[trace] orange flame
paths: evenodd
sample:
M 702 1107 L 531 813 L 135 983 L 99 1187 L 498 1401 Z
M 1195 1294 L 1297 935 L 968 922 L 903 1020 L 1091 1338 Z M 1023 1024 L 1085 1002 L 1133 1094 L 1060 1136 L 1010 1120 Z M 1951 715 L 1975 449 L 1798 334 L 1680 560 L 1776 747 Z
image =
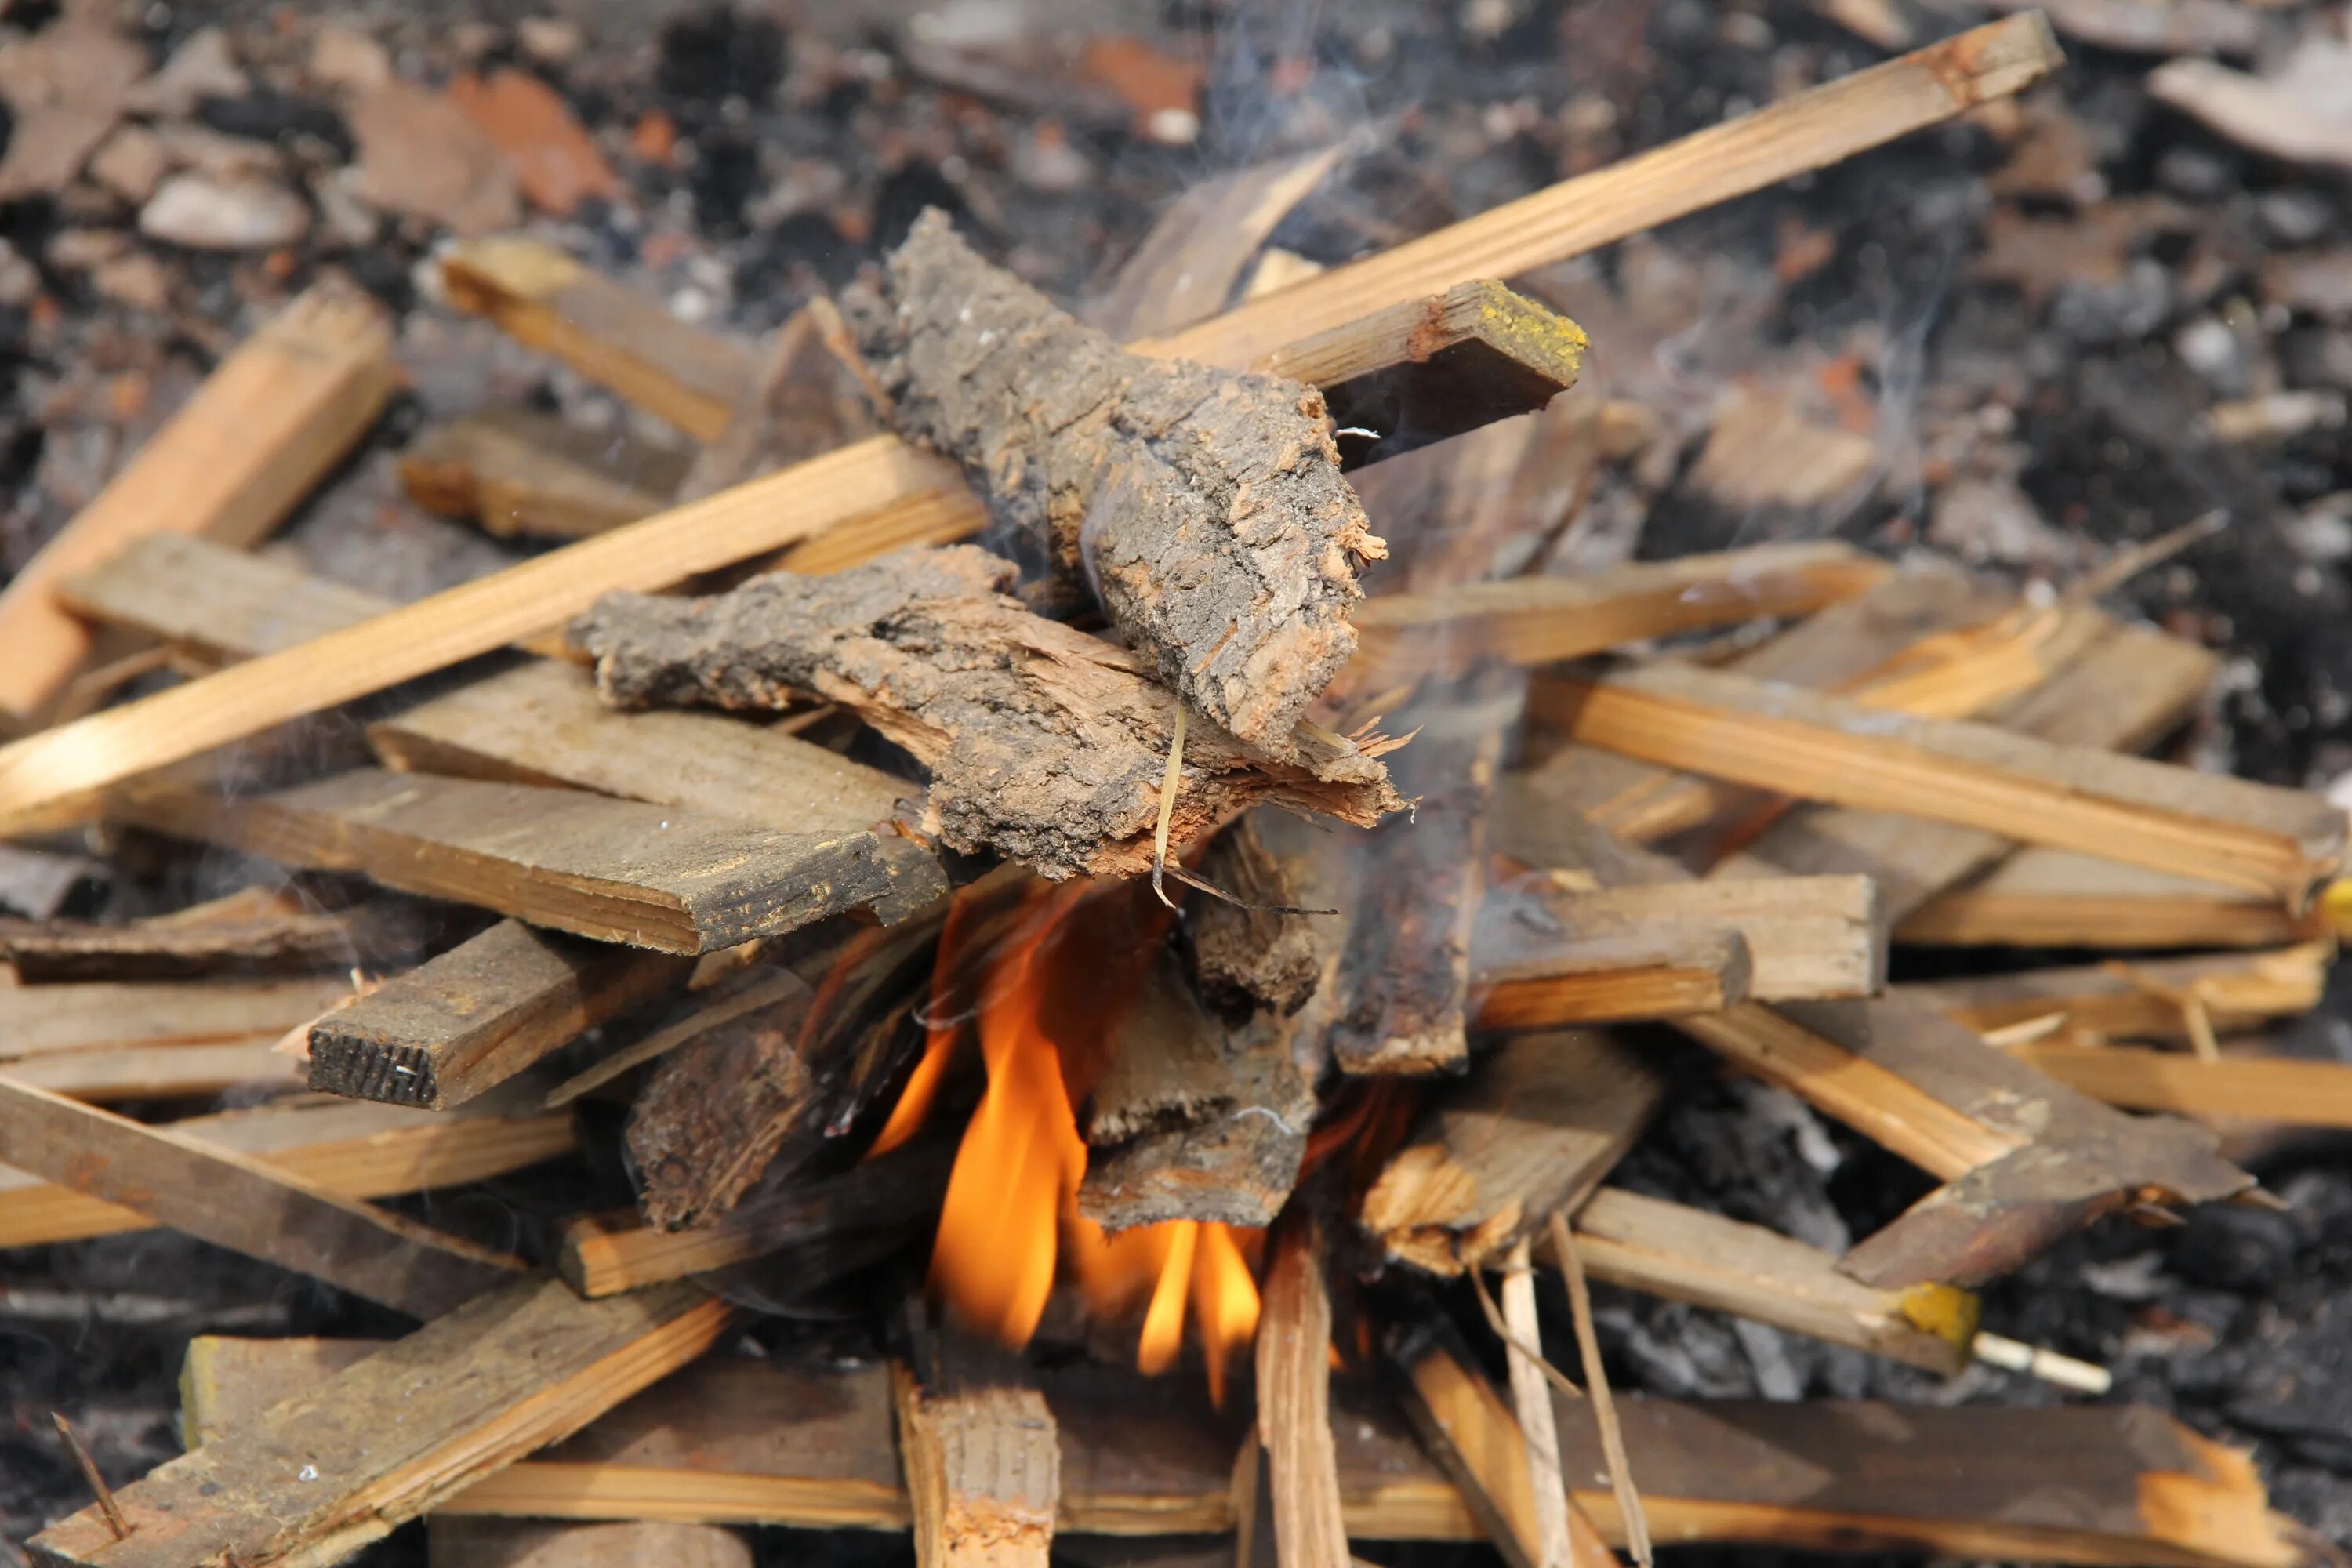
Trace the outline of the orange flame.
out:
M 933 1109 L 969 1014 L 978 1034 L 987 1083 L 961 1142 L 943 1203 L 930 1268 L 930 1284 L 964 1322 L 1014 1347 L 1033 1337 L 1063 1265 L 1091 1310 L 1114 1317 L 1144 1301 L 1138 1365 L 1155 1374 L 1175 1363 L 1188 1308 L 1200 1325 L 1213 1394 L 1222 1403 L 1226 1360 L 1255 1335 L 1259 1296 L 1241 1233 L 1223 1225 L 1179 1219 L 1110 1235 L 1079 1213 L 1076 1199 L 1088 1152 L 1076 1128 L 1075 1105 L 1093 1088 L 1118 1001 L 1133 994 L 1165 927 L 1153 919 L 1140 941 L 1133 921 L 1071 919 L 1088 900 L 1124 895 L 1075 882 L 1034 897 L 1001 952 L 971 953 L 980 921 L 960 898 L 942 929 L 925 1051 L 872 1150 L 882 1153 L 911 1138 Z M 1107 986 L 1114 1004 L 1095 1005 Z

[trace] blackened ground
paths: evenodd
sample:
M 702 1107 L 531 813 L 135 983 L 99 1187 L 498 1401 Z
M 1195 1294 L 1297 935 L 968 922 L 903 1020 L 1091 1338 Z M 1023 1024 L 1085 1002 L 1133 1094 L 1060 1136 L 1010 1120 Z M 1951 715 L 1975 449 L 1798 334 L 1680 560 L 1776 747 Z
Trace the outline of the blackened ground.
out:
M 1347 172 L 1284 226 L 1281 245 L 1336 263 L 1881 58 L 1801 0 L 1372 0 L 1343 5 L 1204 0 L 718 7 L 549 0 L 584 26 L 576 54 L 524 47 L 525 4 L 256 7 L 180 0 L 139 14 L 159 61 L 205 25 L 224 24 L 262 83 L 194 108 L 211 130 L 274 140 L 298 173 L 331 174 L 351 155 L 351 132 L 303 62 L 330 11 L 391 42 L 402 73 L 436 82 L 467 65 L 517 64 L 550 80 L 593 133 L 616 141 L 657 113 L 677 128 L 674 160 L 618 159 L 628 191 L 542 233 L 689 316 L 754 334 L 866 265 L 929 205 L 946 208 L 983 249 L 1066 300 L 1100 289 L 1165 203 L 1202 175 L 1339 135 L 1360 137 Z M 1650 390 L 1700 408 L 1747 375 L 1811 353 L 1848 355 L 1885 476 L 1867 499 L 1828 510 L 1730 510 L 1690 483 L 1694 447 L 1635 486 L 1604 484 L 1653 557 L 1789 531 L 1833 532 L 1893 551 L 1924 538 L 2022 575 L 2066 575 L 2118 546 L 2220 511 L 2227 529 L 2128 590 L 2147 615 L 2236 655 L 2228 698 L 2196 739 L 2203 760 L 2279 783 L 2322 784 L 2352 763 L 2352 639 L 2345 634 L 2352 424 L 2232 447 L 2205 429 L 2215 402 L 2277 389 L 2352 394 L 2352 326 L 2263 295 L 2264 258 L 2352 243 L 2352 196 L 2342 181 L 2246 153 L 2147 98 L 2147 60 L 2074 46 L 2070 71 L 2028 100 L 2032 121 L 2087 147 L 2082 192 L 1996 194 L 2018 128 L 1957 122 L 1568 268 L 1549 283 L 1625 309 L 1597 330 L 1588 395 Z M 420 422 L 525 398 L 593 423 L 633 418 L 578 379 L 433 305 L 419 269 L 438 236 L 388 216 L 361 238 L 320 220 L 273 276 L 257 260 L 154 247 L 171 284 L 161 311 L 128 308 L 64 258 L 63 236 L 130 223 L 81 190 L 0 210 L 0 569 L 21 563 L 281 295 L 327 267 L 347 270 L 403 314 L 402 354 L 417 382 L 404 406 L 288 534 L 313 569 L 404 598 L 483 572 L 511 552 L 404 505 L 389 458 Z M 2340 1139 L 2281 1145 L 2253 1163 L 2291 1210 L 2207 1209 L 2172 1231 L 2110 1226 L 2063 1247 L 1991 1294 L 1991 1327 L 2113 1366 L 2119 1390 L 2258 1453 L 2280 1506 L 2341 1543 L 2352 1528 L 2352 1169 Z M 86 1500 L 47 1424 L 66 1410 L 118 1483 L 176 1451 L 174 1375 L 190 1333 L 387 1333 L 397 1321 L 318 1286 L 163 1233 L 0 1255 L 0 1552 Z M 1627 1163 L 1625 1180 L 1836 1247 L 1883 1224 L 1927 1184 L 1780 1093 L 1730 1082 L 1688 1053 L 1680 1105 Z M 2049 1389 L 1985 1370 L 1942 1389 L 1919 1373 L 1716 1315 L 1603 1292 L 1603 1338 L 1622 1384 L 1675 1394 L 2051 1400 Z M 1133 108 L 1079 70 L 1075 34 L 1115 29 L 1205 71 L 1195 140 L 1168 144 L 1139 133 Z M 489 1238 L 539 1248 L 547 1216 L 619 1195 L 616 1173 L 566 1165 L 404 1206 Z M 127 916 L 244 873 L 139 850 L 76 909 Z M 2170 205 L 2086 261 L 1995 246 L 1995 229 L 2022 217 L 2081 226 L 2141 197 Z M 857 1564 L 909 1560 L 903 1539 L 763 1532 L 764 1559 Z M 1952 470 L 2012 489 L 2025 521 L 2003 533 L 1937 510 Z M 821 1315 L 760 1331 L 775 1353 L 855 1352 L 867 1330 Z M 2316 1056 L 2352 1057 L 2341 994 L 2284 1042 Z M 1966 0 L 1896 0 L 1929 37 L 1984 16 Z M 1400 1565 L 1494 1560 L 1482 1548 L 1369 1549 Z M 56 5 L 0 5 L 0 26 L 39 28 Z M 369 1560 L 421 1562 L 417 1532 L 404 1531 Z M 2318 11 L 2264 6 L 2283 38 Z M 1679 1560 L 1761 1564 L 1788 1554 L 1717 1552 Z

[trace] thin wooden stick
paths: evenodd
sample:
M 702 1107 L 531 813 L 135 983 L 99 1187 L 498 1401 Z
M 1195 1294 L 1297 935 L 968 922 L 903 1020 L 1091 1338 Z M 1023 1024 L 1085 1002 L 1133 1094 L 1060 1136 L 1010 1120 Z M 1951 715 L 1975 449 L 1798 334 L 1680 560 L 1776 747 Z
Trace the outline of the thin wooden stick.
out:
M 1512 1246 L 1504 1261 L 1501 1293 L 1503 1320 L 1510 1331 L 1506 1340 L 1508 1383 L 1522 1433 L 1534 1506 L 1535 1541 L 1538 1568 L 1567 1568 L 1577 1560 L 1569 1528 L 1569 1505 L 1549 1386 L 1538 1362 L 1523 1346 L 1540 1343 L 1528 1240 L 1523 1237 Z
M 961 481 L 950 465 L 882 436 L 458 586 L 375 619 L 0 749 L 0 831 L 14 832 L 88 814 L 88 796 L 124 779 L 515 642 L 568 619 L 613 589 L 649 590 L 813 537 L 851 519 L 931 493 L 959 494 Z M 1604 170 L 1563 183 L 1378 257 L 1300 283 L 1177 336 L 1139 345 L 1144 351 L 1244 366 L 1287 342 L 1482 276 L 1509 276 L 1558 261 L 1908 133 L 2024 88 L 2060 60 L 2046 20 L 2031 13 L 2011 16 Z M 983 514 L 966 495 L 973 528 Z
M 62 1412 L 52 1411 L 52 1420 L 71 1458 L 90 1489 L 107 1525 L 118 1542 L 127 1539 L 132 1531 L 110 1488 L 98 1468 L 93 1459 Z
M 1590 1294 L 1578 1247 L 1563 1212 L 1556 1211 L 1549 1217 L 1549 1232 L 1570 1300 L 1573 1325 L 1598 1430 L 1609 1468 L 1611 1485 L 1622 1519 L 1628 1547 L 1642 1568 L 1651 1568 L 1654 1559 L 1647 1519 L 1634 1484 L 1596 1333 Z

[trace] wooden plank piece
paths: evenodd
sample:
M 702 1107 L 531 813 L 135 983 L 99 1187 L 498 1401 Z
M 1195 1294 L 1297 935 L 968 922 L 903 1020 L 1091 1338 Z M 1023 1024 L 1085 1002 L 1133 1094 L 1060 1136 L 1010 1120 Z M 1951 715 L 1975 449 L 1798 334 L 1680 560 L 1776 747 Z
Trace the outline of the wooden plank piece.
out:
M 2136 949 L 2269 946 L 2290 942 L 2305 934 L 2308 923 L 2273 900 L 2229 887 L 2066 850 L 2027 847 L 2016 852 L 1977 880 L 1941 892 L 1903 918 L 1896 931 L 1899 942 L 1920 945 Z
M 1061 1485 L 1056 1426 L 1044 1398 L 1034 1388 L 1002 1384 L 929 1391 L 901 1363 L 892 1368 L 899 1447 L 914 1515 L 914 1543 L 919 1568 L 1045 1568 L 1055 1529 Z
M 732 1306 L 683 1283 L 600 1301 L 583 1301 L 553 1278 L 523 1279 L 487 1295 L 342 1370 L 224 1423 L 197 1448 L 115 1494 L 134 1531 L 118 1542 L 94 1508 L 50 1527 L 30 1543 L 37 1563 L 105 1568 L 182 1568 L 233 1561 L 247 1568 L 332 1563 L 541 1446 L 564 1436 L 710 1348 L 736 1316 Z
M 652 445 L 620 432 L 593 432 L 533 409 L 502 406 L 429 428 L 401 453 L 398 468 L 405 493 L 418 505 L 442 515 L 471 520 L 494 537 L 584 538 L 663 510 L 683 479 L 689 460 L 685 452 Z
M 816 535 L 830 527 L 957 484 L 951 467 L 879 437 L 450 590 L 383 617 L 0 749 L 0 832 L 86 815 L 92 794 L 120 781 L 526 637 L 569 619 L 609 590 L 648 589 Z M 1924 127 L 2030 84 L 2057 63 L 2047 25 L 2031 14 L 2002 20 L 1591 175 L 1571 180 L 1377 258 L 1297 285 L 1154 348 L 1227 365 L 1248 363 L 1286 342 L 1484 275 L 1508 278 Z
M 272 1040 L 351 996 L 348 976 L 245 981 L 91 982 L 0 987 L 0 1060 L 13 1064 L 56 1053 Z
M 1268 1457 L 1275 1538 L 1280 1562 L 1291 1568 L 1348 1568 L 1350 1563 L 1329 1410 L 1332 1327 L 1322 1227 L 1303 1212 L 1275 1230 L 1255 1350 L 1258 1397 L 1257 1440 Z
M 500 1283 L 520 1262 L 315 1185 L 238 1151 L 164 1127 L 150 1127 L 0 1075 L 0 1149 L 13 1166 L 217 1245 L 319 1279 L 419 1318 L 432 1318 Z
M 388 318 L 381 307 L 353 288 L 323 282 L 299 297 L 221 363 L 184 407 L 82 510 L 0 590 L 0 644 L 10 650 L 0 674 L 0 711 L 28 721 L 55 697 L 89 650 L 89 634 L 52 595 L 58 584 L 137 538 L 166 531 L 206 536 L 233 548 L 249 547 L 275 527 L 372 425 L 396 384 Z
M 2334 957 L 2333 944 L 2314 943 L 2279 950 L 2046 969 L 1900 986 L 1903 993 L 1979 1034 L 2042 1025 L 2060 1043 L 2115 1038 L 2149 1041 L 2211 1040 L 2218 1034 L 2240 1033 L 2267 1022 L 2305 1014 L 2319 1005 Z

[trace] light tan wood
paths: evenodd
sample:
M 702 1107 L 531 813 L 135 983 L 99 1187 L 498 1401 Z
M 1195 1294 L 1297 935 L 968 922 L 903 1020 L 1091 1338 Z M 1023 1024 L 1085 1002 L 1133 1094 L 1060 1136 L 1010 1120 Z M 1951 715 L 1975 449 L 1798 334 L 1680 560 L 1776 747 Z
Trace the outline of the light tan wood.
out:
M 2333 943 L 2313 942 L 2278 950 L 2036 970 L 2014 974 L 1906 984 L 1898 990 L 1979 1033 L 2035 1029 L 2034 1041 L 2097 1043 L 2103 1037 L 2151 1041 L 2201 1041 L 2209 1047 L 2216 1035 L 2243 1032 L 2268 1022 L 2306 1014 L 2319 1005 L 2335 955 Z
M 529 1521 L 436 1516 L 427 1521 L 427 1559 L 430 1568 L 754 1568 L 751 1545 L 735 1531 L 710 1525 L 652 1521 L 604 1524 L 551 1524 Z
M 36 716 L 68 680 L 90 647 L 89 631 L 55 601 L 59 582 L 111 554 L 132 538 L 166 531 L 204 535 L 234 547 L 248 547 L 272 530 L 372 425 L 396 384 L 388 321 L 383 308 L 353 289 L 322 283 L 299 297 L 222 362 L 190 400 L 111 482 L 0 590 L 0 710 L 23 721 Z
M 2029 847 L 2016 852 L 1976 881 L 1943 892 L 1905 917 L 1897 928 L 1898 941 L 1920 945 L 2138 949 L 2265 946 L 2290 942 L 2307 933 L 2310 923 L 2270 900 L 2226 886 L 2067 850 Z
M 1658 1540 L 1842 1550 L 1943 1551 L 1974 1558 L 2177 1568 L 2294 1568 L 2294 1528 L 2269 1511 L 2250 1460 L 2146 1409 L 2086 1405 L 2040 1409 L 1815 1401 L 1794 1405 L 1643 1399 L 1623 1406 L 1627 1447 Z M 820 1371 L 712 1359 L 688 1369 L 547 1453 L 526 1459 L 436 1506 L 446 1515 L 718 1521 L 906 1531 L 910 1514 L 892 1443 L 889 1374 L 878 1364 Z M 1063 1438 L 1061 1530 L 1125 1536 L 1230 1532 L 1234 1527 L 1232 1427 L 1216 1421 L 1198 1391 L 1090 1368 L 1040 1374 Z M 1477 1541 L 1485 1531 L 1463 1496 L 1401 1426 L 1392 1404 L 1358 1383 L 1334 1378 L 1334 1423 L 1347 1529 L 1356 1540 Z M 194 1443 L 323 1381 L 375 1348 L 366 1342 L 199 1340 L 190 1347 L 183 1413 Z M 1599 1473 L 1601 1454 L 1585 1411 L 1554 1405 L 1578 1477 Z M 1610 1540 L 1623 1539 L 1609 1491 L 1588 1481 L 1571 1494 Z
M 86 816 L 93 791 L 529 637 L 568 620 L 609 590 L 660 588 L 694 574 L 800 542 L 899 501 L 961 489 L 950 466 L 880 437 L 425 599 L 401 611 L 0 749 L 0 832 Z M 1921 128 L 2019 89 L 2051 69 L 2058 56 L 2038 15 L 2003 20 L 1656 151 L 1601 174 L 1570 181 L 1379 258 L 1296 285 L 1150 349 L 1224 364 L 1247 364 L 1283 343 L 1480 276 L 1513 276 Z
M 26 1058 L 5 1065 L 5 1072 L 18 1082 L 96 1104 L 143 1099 L 207 1099 L 234 1090 L 257 1091 L 302 1084 L 303 1068 L 299 1059 L 276 1048 L 283 1032 L 217 1042 L 75 1051 Z
M 163 1127 L 142 1124 L 0 1075 L 0 1147 L 17 1168 L 235 1251 L 330 1281 L 363 1297 L 425 1319 L 454 1308 L 522 1268 L 517 1260 L 325 1189 L 236 1150 Z
M 134 1533 L 117 1542 L 93 1508 L 49 1527 L 32 1545 L 41 1561 L 116 1568 L 177 1568 L 233 1561 L 247 1568 L 299 1568 L 335 1562 L 534 1449 L 564 1436 L 710 1348 L 736 1316 L 730 1305 L 684 1284 L 598 1302 L 582 1302 L 559 1279 L 530 1278 L 488 1294 L 383 1350 L 215 1429 L 200 1447 L 116 1492 Z
M 469 519 L 494 536 L 573 539 L 590 536 L 653 514 L 667 506 L 690 461 L 686 453 L 614 434 L 580 429 L 555 416 L 528 408 L 497 408 L 429 429 L 402 452 L 398 465 L 404 490 L 415 503 L 446 516 Z
M 2295 909 L 2342 862 L 2346 815 L 2321 797 L 2083 748 L 2056 745 L 1985 725 L 1905 718 L 1818 694 L 1767 685 L 1736 675 L 1662 664 L 1549 684 L 1530 704 L 1578 740 L 1662 765 L 1689 768 L 1754 786 L 1864 809 L 1895 811 L 2034 843 L 2077 849 L 2252 890 Z
M 299 1100 L 184 1120 L 171 1124 L 174 1133 L 239 1151 L 320 1190 L 354 1199 L 380 1197 L 483 1180 L 569 1152 L 577 1143 L 571 1117 L 552 1114 L 447 1117 L 383 1106 Z M 19 1171 L 0 1170 L 0 1248 L 38 1245 L 145 1229 L 156 1223 L 144 1214 Z
M 1528 667 L 1581 657 L 1645 639 L 1769 616 L 1800 616 L 1861 594 L 1887 574 L 1885 564 L 1839 542 L 1803 542 L 1770 544 L 1623 566 L 1578 576 L 1511 578 L 1368 600 L 1354 615 L 1361 643 L 1349 680 L 1392 681 L 1424 672 L 1454 673 L 1485 658 Z
M 347 977 L 306 977 L 282 980 L 154 982 L 97 982 L 0 987 L 0 1060 L 14 1064 L 55 1053 L 184 1045 L 267 1043 L 348 998 L 352 986 Z
M 1528 1544 L 1539 1568 L 1613 1568 L 1615 1559 L 1586 1526 L 1582 1540 L 1571 1533 L 1570 1491 L 1561 1468 L 1559 1436 L 1551 1405 L 1551 1390 L 1542 1365 L 1542 1345 L 1528 1240 L 1522 1237 L 1507 1251 L 1498 1294 L 1504 1325 L 1507 1373 L 1513 1408 L 1523 1436 L 1536 1537 Z M 1597 1554 L 1580 1551 L 1588 1542 L 1598 1549 Z
M 1348 1568 L 1350 1563 L 1329 1404 L 1332 1328 L 1323 1227 L 1304 1211 L 1275 1230 L 1255 1351 L 1258 1400 L 1256 1436 L 1267 1458 L 1274 1533 L 1279 1562 L 1287 1568 Z
M 1659 930 L 1577 938 L 1548 943 L 1540 953 L 1481 968 L 1471 976 L 1475 1026 L 1482 1030 L 1507 1031 L 1652 1021 L 1720 1012 L 1742 1003 L 1750 992 L 1751 959 L 1740 933 L 1725 928 L 1667 927 Z
M 462 244 L 441 258 L 442 276 L 453 305 L 488 317 L 523 343 L 555 353 L 580 374 L 702 442 L 716 441 L 724 433 L 733 410 L 757 375 L 757 355 L 747 344 L 681 322 L 657 301 L 605 279 L 559 249 L 522 237 L 499 236 Z
M 1488 894 L 1472 954 L 1476 973 L 1497 976 L 1508 971 L 1533 973 L 1549 954 L 1585 942 L 1659 935 L 1665 931 L 1734 932 L 1744 942 L 1748 962 L 1745 997 L 1764 1002 L 1872 995 L 1885 984 L 1886 950 L 1875 882 L 1861 875 L 1764 878 L 1583 889 L 1573 872 L 1551 889 L 1541 872 Z
M 912 1509 L 915 1552 L 919 1568 L 1045 1568 L 1055 1529 L 1060 1492 L 1059 1451 L 1055 1418 L 1034 1388 L 998 1385 L 930 1393 L 902 1364 L 892 1367 L 899 1448 Z
M 1584 1268 L 1594 1279 L 1654 1295 L 1713 1309 L 1946 1373 L 1955 1374 L 1969 1362 L 1965 1341 L 1976 1316 L 1974 1299 L 1941 1287 L 1958 1310 L 1950 1316 L 1960 1331 L 1950 1339 L 1916 1329 L 1904 1312 L 1902 1293 L 1871 1289 L 1837 1271 L 1837 1258 L 1766 1228 L 1614 1187 L 1603 1186 L 1577 1213 L 1574 1237 Z
M 2075 1089 L 2112 1105 L 2136 1110 L 2162 1111 L 2197 1118 L 2238 1118 L 2294 1126 L 2341 1129 L 2352 1128 L 2352 1063 L 2231 1053 L 2210 1062 L 2182 1052 L 2053 1040 L 2027 1042 L 2011 1048 L 2017 1058 Z

